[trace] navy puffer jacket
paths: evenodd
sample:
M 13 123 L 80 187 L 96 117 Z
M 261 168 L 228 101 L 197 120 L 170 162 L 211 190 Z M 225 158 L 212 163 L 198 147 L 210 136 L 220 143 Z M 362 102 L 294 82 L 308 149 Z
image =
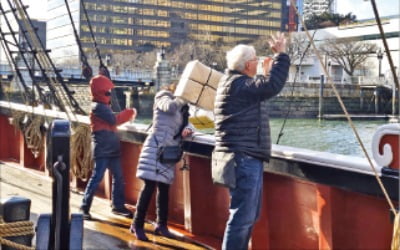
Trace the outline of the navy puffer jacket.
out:
M 214 111 L 215 119 L 215 151 L 230 152 L 242 152 L 265 161 L 269 161 L 271 149 L 270 129 L 269 124 L 268 108 L 266 101 L 280 92 L 284 86 L 287 78 L 290 64 L 289 55 L 282 53 L 276 57 L 270 73 L 267 77 L 260 75 L 252 78 L 235 71 L 230 71 L 221 78 L 217 91 Z

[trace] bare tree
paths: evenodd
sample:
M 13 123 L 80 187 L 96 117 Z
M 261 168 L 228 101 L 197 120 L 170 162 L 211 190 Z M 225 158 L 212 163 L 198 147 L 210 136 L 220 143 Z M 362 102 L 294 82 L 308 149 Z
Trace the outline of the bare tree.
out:
M 142 67 L 144 67 L 146 69 L 152 69 L 154 66 L 156 62 L 156 60 L 157 54 L 155 50 L 152 51 L 140 53 L 140 57 L 142 62 Z
M 256 50 L 258 54 L 263 55 L 271 54 L 272 52 L 269 45 L 268 40 L 271 37 L 269 36 L 259 36 L 258 38 L 254 40 L 251 44 Z
M 287 53 L 293 62 L 302 58 L 303 54 L 305 55 L 303 56 L 307 56 L 311 54 L 309 46 L 310 44 L 309 40 L 305 34 L 306 33 L 294 33 L 291 37 L 287 47 Z
M 293 33 L 291 37 L 289 39 L 287 49 L 287 53 L 290 57 L 292 61 L 299 59 L 305 52 L 307 56 L 308 55 L 310 54 L 309 50 L 306 51 L 306 47 L 307 48 L 309 43 L 307 38 L 305 34 L 303 33 Z M 268 41 L 270 38 L 270 36 L 259 36 L 251 45 L 255 48 L 258 54 L 263 55 L 272 55 L 273 53 L 271 49 L 270 48 Z
M 189 61 L 194 60 L 198 60 L 204 64 L 215 68 L 220 71 L 222 71 L 226 65 L 225 58 L 225 50 L 222 46 L 221 41 L 207 42 L 191 41 L 187 41 L 168 53 L 167 57 L 171 64 L 178 66 L 179 70 L 183 70 L 185 66 Z
M 188 62 L 195 59 L 194 51 L 196 46 L 195 42 L 191 41 L 187 41 L 189 42 L 183 43 L 181 44 L 174 49 L 168 52 L 167 55 L 168 60 L 175 66 L 176 66 L 180 69 L 183 69 Z
M 134 67 L 137 56 L 137 53 L 133 50 L 126 53 L 120 53 L 112 54 L 110 63 L 113 67 L 117 67 L 118 66 L 120 70 L 128 70 L 133 68 Z
M 353 39 L 329 39 L 321 45 L 321 50 L 327 54 L 332 60 L 342 66 L 345 71 L 348 75 L 352 76 L 355 70 L 365 62 L 369 55 L 375 53 L 377 49 L 376 44 L 365 42 L 360 41 Z

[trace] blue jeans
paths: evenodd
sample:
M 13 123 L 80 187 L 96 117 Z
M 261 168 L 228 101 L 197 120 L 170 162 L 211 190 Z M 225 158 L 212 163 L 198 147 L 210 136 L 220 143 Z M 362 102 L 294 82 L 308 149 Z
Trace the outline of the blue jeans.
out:
M 237 153 L 235 156 L 235 161 L 237 165 L 236 170 L 236 188 L 230 190 L 230 194 L 231 202 L 229 212 L 229 218 L 226 226 L 222 245 L 222 249 L 227 250 L 231 250 L 248 249 L 248 244 L 252 231 L 254 225 L 259 216 L 260 212 L 262 197 L 263 175 L 263 162 L 260 160 L 242 153 Z
M 89 212 L 92 202 L 95 193 L 98 187 L 104 176 L 104 174 L 107 168 L 111 171 L 112 177 L 112 204 L 113 208 L 123 208 L 125 203 L 124 186 L 124 182 L 120 160 L 120 157 L 107 157 L 103 158 L 99 158 L 95 159 L 95 163 L 91 178 L 88 182 L 83 198 L 81 207 L 84 211 Z

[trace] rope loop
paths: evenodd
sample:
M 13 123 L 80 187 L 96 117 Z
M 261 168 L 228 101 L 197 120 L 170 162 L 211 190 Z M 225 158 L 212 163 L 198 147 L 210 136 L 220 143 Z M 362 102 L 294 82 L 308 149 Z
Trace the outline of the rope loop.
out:
M 34 236 L 33 222 L 29 221 L 23 221 L 11 222 L 5 223 L 1 216 L 0 219 L 0 243 L 11 247 L 16 249 L 27 250 L 32 250 L 36 248 L 17 243 L 4 238 L 5 237 L 21 236 L 30 235 Z
M 78 178 L 85 181 L 89 178 L 89 173 L 93 168 L 93 160 L 91 152 L 91 131 L 89 125 L 79 124 L 73 128 L 71 139 L 71 143 L 70 147 L 71 153 L 71 169 L 73 174 Z
M 44 118 L 39 116 L 34 116 L 36 117 L 31 118 L 31 121 L 27 126 L 24 132 L 25 139 L 27 146 L 32 152 L 35 158 L 37 158 L 42 150 L 44 142 L 44 132 L 43 130 Z

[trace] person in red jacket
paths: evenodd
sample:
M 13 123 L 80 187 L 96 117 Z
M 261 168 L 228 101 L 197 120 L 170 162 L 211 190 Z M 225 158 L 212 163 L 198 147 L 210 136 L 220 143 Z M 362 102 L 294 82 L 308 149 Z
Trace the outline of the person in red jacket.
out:
M 92 219 L 89 212 L 94 195 L 102 179 L 107 168 L 111 171 L 112 177 L 112 213 L 132 218 L 133 216 L 132 212 L 125 207 L 124 182 L 120 159 L 120 140 L 116 132 L 117 126 L 133 119 L 136 117 L 136 109 L 126 109 L 115 116 L 110 106 L 111 102 L 111 91 L 114 86 L 110 79 L 102 75 L 97 75 L 92 78 L 90 82 L 90 88 L 93 102 L 91 107 L 90 120 L 92 135 L 93 154 L 95 163 L 92 175 L 87 184 L 80 209 L 83 215 L 84 219 Z

